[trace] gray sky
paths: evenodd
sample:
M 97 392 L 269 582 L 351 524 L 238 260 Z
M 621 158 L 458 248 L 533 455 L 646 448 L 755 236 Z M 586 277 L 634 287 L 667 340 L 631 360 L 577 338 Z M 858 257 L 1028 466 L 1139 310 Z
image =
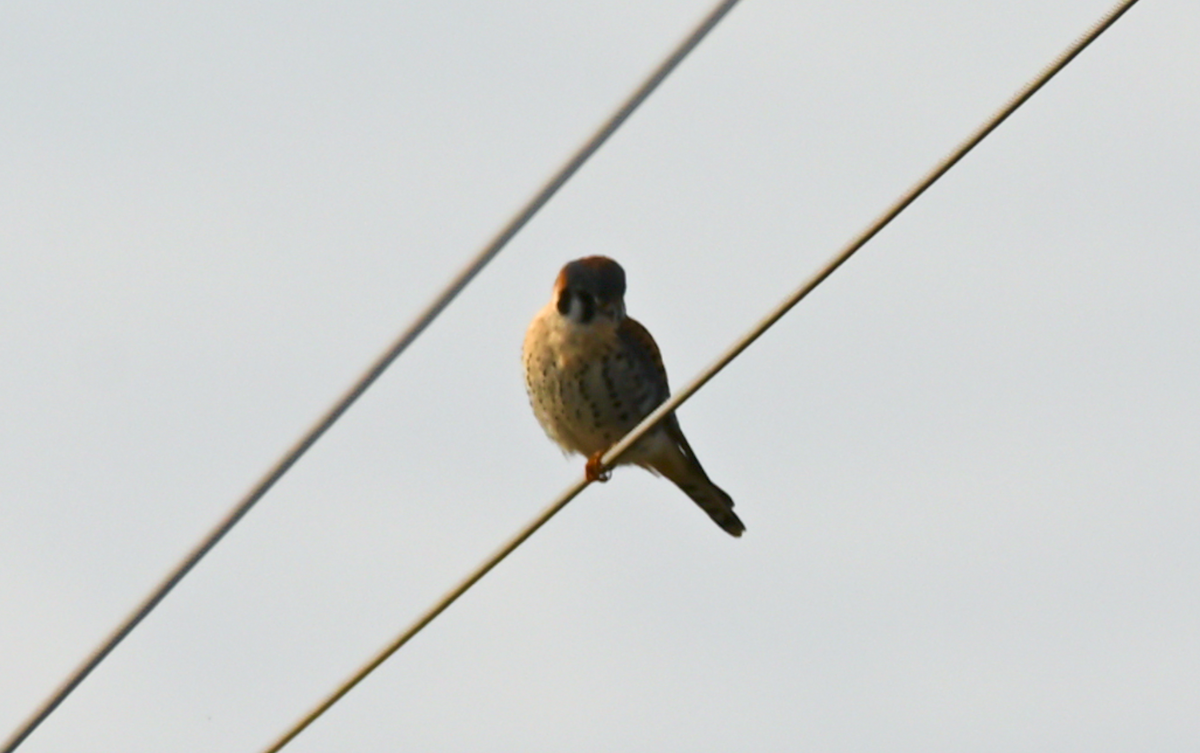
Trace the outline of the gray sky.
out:
M 1200 744 L 1200 253 L 1200 14 L 1192 1 L 1142 2 L 910 210 L 680 411 L 682 425 L 711 476 L 735 498 L 748 534 L 731 540 L 669 483 L 632 468 L 591 489 L 289 747 L 289 751 L 1184 750 Z M 239 3 L 170 4 L 9 1 L 0 14 L 0 532 L 0 737 L 17 725 L 334 399 L 710 5 L 707 1 Z M 628 310 L 656 335 L 675 386 L 691 378 L 1105 10 L 1108 0 L 881 3 L 862 0 L 747 0 L 333 430 L 23 747 L 22 751 L 257 751 L 582 473 L 543 436 L 527 405 L 518 357 L 524 330 L 565 260 L 597 252 L 618 258 L 629 275 Z

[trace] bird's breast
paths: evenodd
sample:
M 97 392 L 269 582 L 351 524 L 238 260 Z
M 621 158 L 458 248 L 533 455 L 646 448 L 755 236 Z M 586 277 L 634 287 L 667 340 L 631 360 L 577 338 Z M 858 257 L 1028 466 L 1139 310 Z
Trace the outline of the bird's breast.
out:
M 524 357 L 528 390 L 535 414 L 549 436 L 565 449 L 587 455 L 607 449 L 655 407 L 664 398 L 655 382 L 619 339 L 614 326 L 575 323 L 553 312 L 543 312 L 532 324 L 526 341 Z

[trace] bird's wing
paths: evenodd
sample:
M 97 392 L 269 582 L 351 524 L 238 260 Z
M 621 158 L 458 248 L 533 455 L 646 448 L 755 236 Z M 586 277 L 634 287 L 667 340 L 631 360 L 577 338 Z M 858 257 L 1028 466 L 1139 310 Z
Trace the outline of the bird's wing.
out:
M 627 347 L 639 369 L 644 370 L 646 378 L 654 381 L 659 389 L 656 404 L 662 402 L 669 394 L 667 375 L 659 349 L 650 333 L 637 321 L 629 317 L 624 317 L 617 328 L 618 335 Z
M 652 374 L 661 391 L 655 397 L 655 405 L 660 404 L 668 398 L 670 394 L 666 373 L 661 354 L 652 336 L 641 324 L 632 318 L 627 317 L 622 320 L 618 330 L 620 336 L 629 346 L 640 366 Z M 677 416 L 673 412 L 659 424 L 664 428 L 667 434 L 687 459 L 707 480 L 707 476 L 682 431 Z

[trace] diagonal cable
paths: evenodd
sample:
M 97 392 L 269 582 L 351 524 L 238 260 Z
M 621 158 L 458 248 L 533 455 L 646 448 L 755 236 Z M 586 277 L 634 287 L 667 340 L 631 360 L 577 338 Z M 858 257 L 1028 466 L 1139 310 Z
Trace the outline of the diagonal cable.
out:
M 5 742 L 0 753 L 12 753 L 132 631 L 376 380 L 388 367 L 432 322 L 482 269 L 532 218 L 655 90 L 662 82 L 736 4 L 739 0 L 721 0 L 598 129 L 487 244 L 351 387 L 280 459 L 226 515 L 168 574 L 154 589 L 29 717 Z
M 602 469 L 610 468 L 629 448 L 666 416 L 679 407 L 772 326 L 922 194 L 1134 5 L 1138 0 L 1121 0 L 1025 85 L 1016 94 L 840 250 L 823 266 L 686 386 L 661 405 L 604 454 L 601 463 Z M 572 485 L 401 633 L 267 748 L 263 753 L 277 753 L 411 639 L 556 514 L 591 483 L 585 478 Z

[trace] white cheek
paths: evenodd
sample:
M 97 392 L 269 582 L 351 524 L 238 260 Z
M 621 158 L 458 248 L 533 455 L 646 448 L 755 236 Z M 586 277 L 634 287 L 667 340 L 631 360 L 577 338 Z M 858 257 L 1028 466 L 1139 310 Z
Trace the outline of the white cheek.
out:
M 573 323 L 581 323 L 584 313 L 584 307 L 581 299 L 577 296 L 571 296 L 568 311 L 562 316 Z

